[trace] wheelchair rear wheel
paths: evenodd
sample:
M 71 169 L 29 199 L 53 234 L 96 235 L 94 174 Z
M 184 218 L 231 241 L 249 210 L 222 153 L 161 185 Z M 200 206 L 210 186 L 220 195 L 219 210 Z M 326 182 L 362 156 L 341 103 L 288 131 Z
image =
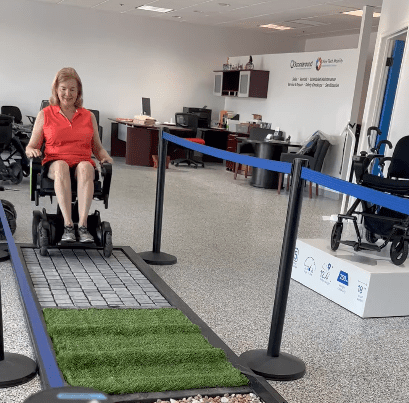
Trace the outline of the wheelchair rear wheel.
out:
M 23 170 L 21 164 L 15 162 L 10 165 L 10 181 L 14 184 L 20 184 L 23 179 Z
M 338 222 L 333 226 L 333 227 L 331 235 L 331 248 L 334 252 L 335 251 L 338 249 L 340 242 L 343 228 L 343 224 Z
M 395 238 L 394 238 L 391 244 L 390 250 L 390 254 L 391 260 L 395 265 L 400 265 L 404 263 L 407 258 L 409 249 L 407 240 L 401 237 L 397 237 Z

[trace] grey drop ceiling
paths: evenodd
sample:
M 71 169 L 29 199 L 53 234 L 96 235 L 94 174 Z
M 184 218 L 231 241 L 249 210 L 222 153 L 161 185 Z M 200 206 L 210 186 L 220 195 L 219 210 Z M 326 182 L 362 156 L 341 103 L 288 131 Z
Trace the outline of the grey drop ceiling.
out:
M 278 38 L 285 36 L 290 37 L 323 37 L 358 33 L 361 25 L 361 17 L 341 14 L 345 11 L 361 9 L 366 5 L 374 7 L 374 11 L 381 12 L 382 0 L 345 0 L 341 1 L 305 0 L 271 0 L 267 1 L 257 0 L 149 0 L 141 0 L 31 0 L 29 1 L 52 3 L 57 7 L 74 7 L 91 9 L 97 13 L 101 11 L 130 15 L 137 17 L 158 19 L 172 21 L 176 23 L 184 23 L 235 28 L 252 31 L 263 32 Z M 135 9 L 141 5 L 145 5 L 173 9 L 173 11 L 166 13 L 160 13 Z M 275 24 L 294 28 L 284 31 L 279 31 L 258 27 L 265 24 Z M 377 30 L 379 18 L 373 18 L 373 31 Z

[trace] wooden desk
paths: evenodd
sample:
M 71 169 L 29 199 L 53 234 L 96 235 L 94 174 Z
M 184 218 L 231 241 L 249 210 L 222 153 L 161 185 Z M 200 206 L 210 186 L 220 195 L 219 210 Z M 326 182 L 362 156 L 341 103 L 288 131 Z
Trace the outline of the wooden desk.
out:
M 197 128 L 198 137 L 205 139 L 205 145 L 211 147 L 223 150 L 227 150 L 228 140 L 228 136 L 232 133 L 227 130 L 223 129 L 215 128 Z M 203 162 L 221 162 L 224 160 L 208 155 L 203 155 Z
M 111 128 L 111 156 L 126 157 L 126 164 L 130 165 L 145 166 L 154 166 L 152 155 L 158 155 L 159 130 L 163 127 L 168 127 L 170 133 L 183 138 L 192 137 L 194 132 L 192 130 L 169 125 L 162 125 L 148 126 L 119 121 L 115 119 L 108 119 L 112 121 Z M 176 150 L 178 146 L 174 145 L 173 143 L 169 142 L 167 155 L 171 156 L 172 159 L 179 158 L 183 158 L 185 154 L 184 150 L 180 149 Z M 119 125 L 126 125 L 126 141 L 119 138 Z

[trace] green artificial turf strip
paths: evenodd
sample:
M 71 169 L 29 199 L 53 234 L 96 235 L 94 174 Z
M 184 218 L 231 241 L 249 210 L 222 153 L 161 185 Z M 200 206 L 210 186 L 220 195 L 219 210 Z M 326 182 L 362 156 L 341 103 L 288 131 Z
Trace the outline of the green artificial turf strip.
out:
M 81 310 L 46 308 L 43 312 L 48 332 L 53 342 L 58 364 L 66 380 L 70 385 L 89 387 L 111 394 L 125 394 L 216 387 L 229 387 L 248 385 L 248 379 L 229 363 L 223 350 L 215 348 L 201 335 L 200 328 L 192 323 L 182 312 L 176 309 L 85 309 Z

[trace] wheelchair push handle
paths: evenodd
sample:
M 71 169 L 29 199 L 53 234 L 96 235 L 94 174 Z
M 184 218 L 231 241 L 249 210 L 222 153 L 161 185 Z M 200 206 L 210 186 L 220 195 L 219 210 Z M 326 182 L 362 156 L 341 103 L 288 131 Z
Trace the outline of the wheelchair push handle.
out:
M 392 149 L 392 143 L 388 140 L 381 140 L 376 147 L 376 148 L 371 149 L 371 151 L 376 152 L 378 155 L 380 151 L 380 147 L 384 144 L 385 144 L 390 148 L 388 149 Z

